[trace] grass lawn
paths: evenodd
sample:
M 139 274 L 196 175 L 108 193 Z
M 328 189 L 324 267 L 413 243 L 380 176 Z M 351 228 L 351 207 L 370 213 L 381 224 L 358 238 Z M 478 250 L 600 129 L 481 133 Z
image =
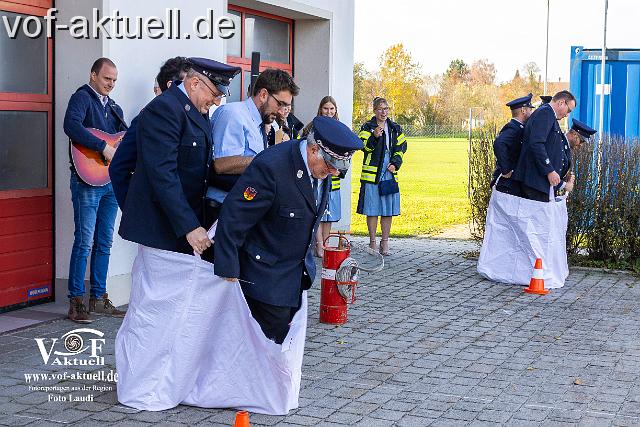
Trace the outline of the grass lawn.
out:
M 403 164 L 398 174 L 401 204 L 401 215 L 393 219 L 391 236 L 411 236 L 435 234 L 449 226 L 466 223 L 469 219 L 470 208 L 467 193 L 468 142 L 463 139 L 408 138 L 408 147 Z M 351 230 L 353 234 L 367 235 L 366 217 L 356 213 L 356 209 L 360 184 L 359 179 L 363 156 L 361 151 L 354 154 L 352 180 L 352 213 Z

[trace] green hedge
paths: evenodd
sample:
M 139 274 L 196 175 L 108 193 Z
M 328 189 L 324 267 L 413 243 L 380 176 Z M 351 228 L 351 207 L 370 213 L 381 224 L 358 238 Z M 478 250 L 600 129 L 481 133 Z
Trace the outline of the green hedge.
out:
M 593 141 L 584 144 L 573 152 L 574 165 L 573 172 L 576 176 L 575 188 L 568 198 L 568 211 L 567 250 L 571 260 L 580 264 L 624 268 L 640 272 L 640 145 L 639 140 L 605 136 L 599 147 Z M 489 183 L 495 164 L 492 145 L 497 131 L 493 126 L 474 133 L 471 145 L 469 191 L 474 238 L 481 240 L 484 235 L 487 208 L 491 193 Z

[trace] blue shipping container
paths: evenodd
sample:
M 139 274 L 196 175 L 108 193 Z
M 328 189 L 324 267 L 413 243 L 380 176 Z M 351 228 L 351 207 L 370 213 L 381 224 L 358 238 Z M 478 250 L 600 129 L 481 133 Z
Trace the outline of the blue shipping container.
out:
M 606 53 L 604 109 L 604 133 L 632 138 L 640 138 L 640 49 L 607 49 Z M 570 91 L 577 97 L 577 106 L 569 118 L 576 118 L 590 125 L 595 129 L 599 128 L 601 83 L 601 49 L 585 49 L 581 46 L 572 46 L 571 54 Z

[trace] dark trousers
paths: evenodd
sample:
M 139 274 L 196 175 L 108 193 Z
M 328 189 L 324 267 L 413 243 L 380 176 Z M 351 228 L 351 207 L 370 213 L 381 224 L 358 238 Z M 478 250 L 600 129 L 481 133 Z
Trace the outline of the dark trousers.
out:
M 289 330 L 289 324 L 300 307 L 284 307 L 276 306 L 255 300 L 245 295 L 246 300 L 252 315 L 260 326 L 265 336 L 278 344 L 282 344 Z
M 525 185 L 526 184 L 521 184 L 522 197 L 532 200 L 542 202 L 549 202 L 549 194 Z
M 204 228 L 208 230 L 218 218 L 221 210 L 221 205 L 217 203 L 207 199 L 205 202 L 205 213 Z M 201 256 L 202 259 L 211 263 L 215 262 L 214 261 L 214 245 L 212 245 L 206 250 L 205 250 Z
M 522 192 L 520 187 L 520 183 L 511 179 L 508 179 L 501 177 L 496 185 L 496 190 L 504 193 L 519 197 L 522 197 Z

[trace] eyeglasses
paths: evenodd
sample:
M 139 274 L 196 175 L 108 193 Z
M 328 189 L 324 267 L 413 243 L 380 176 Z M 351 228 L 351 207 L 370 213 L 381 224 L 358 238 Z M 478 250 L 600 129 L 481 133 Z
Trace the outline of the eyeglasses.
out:
M 380 113 L 385 112 L 391 111 L 389 107 L 384 107 L 382 108 L 377 108 L 375 111 Z
M 328 168 L 339 171 L 344 171 L 345 174 L 349 168 L 350 164 L 349 160 L 338 159 L 333 157 L 326 152 L 322 147 L 319 147 L 319 150 L 324 161 Z
M 571 113 L 574 110 L 569 106 L 570 102 L 568 102 L 565 100 L 563 100 L 563 101 L 567 107 L 567 115 Z
M 203 79 L 198 76 L 197 77 L 207 88 L 212 94 L 214 98 L 214 99 L 218 100 L 224 98 L 226 95 L 224 93 L 216 94 L 216 92 L 211 89 L 207 83 Z
M 337 170 L 337 168 L 329 161 L 328 161 L 323 152 L 323 156 L 322 157 L 325 164 L 329 170 Z
M 277 103 L 279 108 L 282 108 L 291 107 L 292 104 L 280 100 L 270 93 L 268 91 L 268 95 L 274 99 Z

